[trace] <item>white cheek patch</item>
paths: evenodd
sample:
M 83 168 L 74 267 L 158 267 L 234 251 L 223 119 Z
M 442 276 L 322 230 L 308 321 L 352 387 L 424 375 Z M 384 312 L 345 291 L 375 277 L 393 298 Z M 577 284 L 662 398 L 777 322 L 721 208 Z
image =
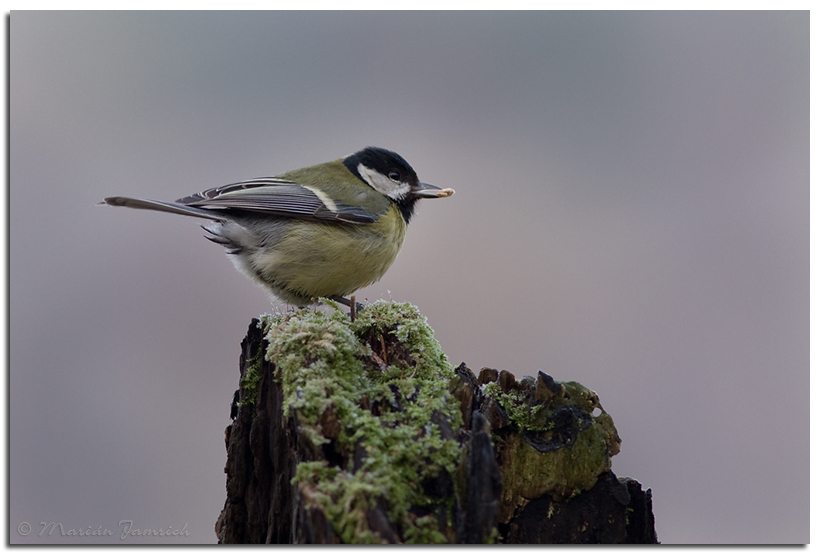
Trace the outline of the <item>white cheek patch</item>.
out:
M 394 182 L 386 176 L 377 171 L 367 167 L 361 163 L 357 167 L 358 172 L 367 183 L 375 190 L 394 200 L 398 200 L 406 195 L 410 190 L 410 185 L 404 182 L 398 183 Z

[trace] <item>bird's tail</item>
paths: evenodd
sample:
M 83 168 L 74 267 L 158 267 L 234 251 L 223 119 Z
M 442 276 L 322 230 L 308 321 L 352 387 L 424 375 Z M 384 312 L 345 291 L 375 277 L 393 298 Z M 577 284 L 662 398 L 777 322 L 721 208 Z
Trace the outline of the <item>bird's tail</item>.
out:
M 116 196 L 106 198 L 98 204 L 105 204 L 113 206 L 123 206 L 136 209 L 152 210 L 208 219 L 215 221 L 226 221 L 225 217 L 219 215 L 213 211 L 186 205 L 145 199 Z

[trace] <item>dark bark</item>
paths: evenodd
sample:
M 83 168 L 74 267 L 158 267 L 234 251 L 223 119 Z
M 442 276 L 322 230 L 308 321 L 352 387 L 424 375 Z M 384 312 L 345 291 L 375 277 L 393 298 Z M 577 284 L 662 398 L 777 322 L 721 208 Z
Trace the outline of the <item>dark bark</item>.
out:
M 422 484 L 429 504 L 410 510 L 419 517 L 434 514 L 448 541 L 462 543 L 657 543 L 650 490 L 643 491 L 641 483 L 631 479 L 620 480 L 609 470 L 603 471 L 590 489 L 573 494 L 567 499 L 556 493 L 520 500 L 514 508 L 507 507 L 507 521 L 500 520 L 502 493 L 506 464 L 499 442 L 507 442 L 512 435 L 521 434 L 527 447 L 543 453 L 572 447 L 576 436 L 592 424 L 589 415 L 567 407 L 554 411 L 554 418 L 563 428 L 553 426 L 549 433 L 520 430 L 500 402 L 483 394 L 481 384 L 497 383 L 502 391 L 520 390 L 538 404 L 563 393 L 563 386 L 544 374 L 517 382 L 510 372 L 484 369 L 477 376 L 462 363 L 450 385 L 450 391 L 460 404 L 464 425 L 458 428 L 442 414 L 435 412 L 430 423 L 438 427 L 442 437 L 458 440 L 463 452 L 461 467 L 452 476 L 445 470 Z M 336 543 L 341 542 L 326 514 L 309 498 L 310 490 L 291 483 L 298 463 L 336 457 L 333 448 L 319 449 L 301 438 L 298 415 L 284 412 L 282 387 L 275 381 L 273 364 L 263 359 L 267 343 L 254 319 L 242 344 L 240 363 L 241 382 L 246 384 L 250 374 L 258 373 L 259 380 L 254 387 L 240 386 L 231 408 L 232 421 L 225 433 L 226 451 L 227 497 L 215 529 L 220 543 Z M 383 499 L 377 499 L 366 514 L 366 527 L 387 543 L 403 543 L 401 531 L 390 519 Z M 354 467 L 361 454 L 353 452 Z M 323 427 L 332 435 L 332 424 Z M 333 414 L 328 414 L 328 423 L 334 422 Z M 251 399 L 248 390 L 256 391 Z
M 657 543 L 652 512 L 651 491 L 643 491 L 640 483 L 631 479 L 620 480 L 610 471 L 600 475 L 594 487 L 565 502 L 556 502 L 546 495 L 532 501 L 506 525 L 500 525 L 506 543 L 531 544 L 561 543 L 566 544 L 614 544 Z

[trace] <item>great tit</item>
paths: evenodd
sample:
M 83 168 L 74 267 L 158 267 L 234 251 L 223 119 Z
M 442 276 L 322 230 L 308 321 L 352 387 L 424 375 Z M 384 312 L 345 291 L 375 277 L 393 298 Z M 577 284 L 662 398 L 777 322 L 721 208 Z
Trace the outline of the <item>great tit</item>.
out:
M 272 177 L 254 179 L 214 188 L 170 202 L 116 196 L 105 198 L 103 204 L 160 211 L 208 219 L 212 222 L 202 226 L 208 239 L 225 247 L 236 268 L 286 302 L 298 306 L 305 306 L 324 297 L 350 304 L 344 297 L 380 279 L 396 259 L 418 199 L 449 197 L 454 191 L 419 182 L 414 169 L 397 153 L 377 147 L 368 147 L 345 158 L 288 172 Z

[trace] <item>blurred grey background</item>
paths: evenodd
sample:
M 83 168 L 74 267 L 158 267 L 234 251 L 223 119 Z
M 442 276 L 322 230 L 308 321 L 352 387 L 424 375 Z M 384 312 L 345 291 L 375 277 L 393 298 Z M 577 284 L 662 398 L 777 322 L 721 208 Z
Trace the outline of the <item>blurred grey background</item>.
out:
M 457 190 L 451 199 L 421 202 L 399 259 L 383 279 L 356 296 L 414 302 L 426 314 L 451 362 L 509 370 L 519 376 L 545 371 L 560 380 L 576 380 L 597 391 L 624 441 L 612 469 L 653 489 L 658 538 L 665 543 L 803 543 L 809 540 L 809 12 L 577 12 L 413 13 L 329 12 L 12 12 L 10 30 L 10 542 L 215 543 L 214 524 L 225 499 L 223 433 L 238 380 L 239 344 L 252 317 L 273 310 L 266 293 L 234 270 L 220 248 L 203 239 L 196 220 L 94 205 L 106 195 L 125 195 L 170 200 L 214 186 L 328 161 L 372 144 L 396 150 L 429 182 Z M 187 530 L 188 536 L 120 539 L 119 520 L 132 520 L 134 529 Z M 111 529 L 108 537 L 49 536 L 40 522 L 88 532 Z

